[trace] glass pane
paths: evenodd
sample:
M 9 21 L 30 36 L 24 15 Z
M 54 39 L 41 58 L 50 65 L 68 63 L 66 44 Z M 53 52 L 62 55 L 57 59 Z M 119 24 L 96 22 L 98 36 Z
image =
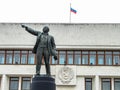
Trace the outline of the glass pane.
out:
M 27 77 L 25 77 L 24 76 L 23 81 L 31 81 L 31 78 Z
M 103 65 L 104 63 L 104 55 L 98 55 L 98 63 L 99 65 Z
M 12 54 L 7 54 L 6 57 L 6 64 L 12 64 Z
M 13 57 L 14 61 L 13 63 L 16 64 L 20 64 L 20 52 L 14 52 L 14 59 Z
M 68 51 L 67 54 L 68 60 L 68 64 L 73 64 L 73 52 L 72 51 Z
M 106 59 L 106 65 L 112 65 L 112 55 L 106 55 L 105 61 Z
M 82 55 L 82 64 L 88 64 L 88 55 Z
M 77 64 L 81 64 L 81 51 L 75 51 L 75 59 L 74 63 Z
M 106 51 L 105 54 L 112 54 L 112 52 L 108 51 Z
M 119 54 L 119 52 L 115 51 L 117 52 L 113 52 L 113 54 Z
M 86 86 L 85 90 L 92 90 L 92 79 L 85 79 L 85 88 Z
M 96 54 L 96 51 L 90 51 L 90 54 Z
M 0 53 L 0 64 L 4 64 L 4 60 L 5 54 L 3 53 L 4 54 Z
M 18 78 L 15 78 L 15 81 L 14 78 L 11 78 L 10 81 L 10 90 L 18 90 L 19 80 Z
M 115 55 L 117 56 L 113 56 L 113 61 L 114 65 L 118 65 L 120 62 L 119 56 Z
M 20 79 L 16 77 L 12 78 L 10 78 L 12 82 L 13 81 L 18 81 Z
M 102 90 L 111 90 L 110 79 L 102 79 Z
M 34 54 L 29 54 L 28 59 L 28 64 L 34 64 Z
M 81 55 L 75 55 L 75 64 L 81 64 Z
M 30 90 L 30 88 L 31 78 L 26 78 L 28 77 L 24 78 L 23 77 L 22 84 L 22 90 Z
M 120 79 L 115 79 L 114 84 L 114 90 L 120 90 Z
M 96 55 L 90 55 L 90 64 L 91 64 L 95 65 L 96 63 Z
M 30 81 L 23 81 L 22 86 L 22 90 L 30 90 Z
M 81 54 L 81 51 L 75 51 L 75 56 L 76 54 L 79 55 Z
M 104 54 L 104 52 L 102 51 L 98 51 L 97 54 Z
M 21 58 L 21 64 L 27 64 L 27 55 L 22 55 Z
M 92 83 L 90 82 L 86 82 L 86 90 L 92 90 L 91 87 Z
M 101 90 L 110 90 L 110 82 L 103 82 L 103 89 Z
M 59 64 L 65 64 L 66 58 L 65 51 L 60 51 L 59 55 L 60 53 L 59 58 Z
M 28 52 L 26 51 L 22 51 L 22 53 L 26 54 Z
M 68 64 L 73 64 L 73 55 L 68 55 Z
M 88 54 L 88 51 L 82 51 L 82 54 Z

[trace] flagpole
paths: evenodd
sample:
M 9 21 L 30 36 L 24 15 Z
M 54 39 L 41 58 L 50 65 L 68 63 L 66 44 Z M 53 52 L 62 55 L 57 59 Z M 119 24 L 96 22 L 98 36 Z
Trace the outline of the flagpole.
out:
M 69 19 L 69 23 L 71 23 L 71 2 L 70 4 L 70 12 Z

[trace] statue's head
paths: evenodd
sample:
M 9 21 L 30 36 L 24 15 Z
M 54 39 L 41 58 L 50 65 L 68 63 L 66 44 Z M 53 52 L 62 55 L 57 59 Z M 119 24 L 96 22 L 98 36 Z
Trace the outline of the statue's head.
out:
M 48 33 L 49 31 L 49 27 L 45 26 L 44 28 L 43 26 L 43 31 L 44 33 Z

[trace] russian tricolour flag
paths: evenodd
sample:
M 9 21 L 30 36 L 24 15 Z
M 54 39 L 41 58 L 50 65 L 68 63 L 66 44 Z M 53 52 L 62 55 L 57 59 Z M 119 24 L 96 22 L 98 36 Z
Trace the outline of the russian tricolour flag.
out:
M 77 12 L 78 11 L 72 8 L 70 8 L 70 11 L 74 13 L 75 15 Z

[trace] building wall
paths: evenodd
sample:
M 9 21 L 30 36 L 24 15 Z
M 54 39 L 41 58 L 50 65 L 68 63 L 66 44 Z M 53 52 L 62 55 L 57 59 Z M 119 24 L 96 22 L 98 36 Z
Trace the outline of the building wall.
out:
M 82 49 L 89 48 L 105 48 L 118 49 L 120 44 L 119 40 L 120 36 L 119 34 L 120 32 L 119 27 L 120 29 L 120 24 L 42 24 L 36 23 L 38 24 L 25 24 L 32 28 L 39 31 L 42 31 L 42 28 L 47 25 L 50 29 L 50 34 L 54 36 L 56 42 L 57 48 L 84 48 Z M 29 47 L 27 48 L 32 48 L 35 42 L 36 38 L 36 37 L 31 35 L 22 28 L 21 29 L 21 24 L 12 24 L 8 23 L 8 24 L 1 23 L 0 26 L 0 32 L 1 30 L 0 37 L 0 47 L 2 48 L 6 47 L 19 48 L 24 48 Z
M 33 28 L 33 29 L 42 31 L 43 26 L 47 25 L 50 29 L 50 34 L 54 36 L 56 41 L 57 49 L 81 50 L 120 50 L 120 44 L 119 40 L 120 36 L 120 24 L 53 24 L 41 24 L 38 23 L 36 24 L 29 23 L 25 25 L 27 25 Z M 73 65 L 65 65 L 67 66 L 61 65 L 51 65 L 51 69 L 52 77 L 54 77 L 56 81 L 57 89 L 58 90 L 85 90 L 85 78 L 92 78 L 92 90 L 101 90 L 101 78 L 111 78 L 112 82 L 112 89 L 110 90 L 114 90 L 114 78 L 120 78 L 120 71 L 119 66 L 93 66 Z M 24 49 L 28 48 L 32 49 L 36 40 L 36 37 L 31 35 L 22 28 L 21 29 L 21 24 L 7 23 L 1 23 L 0 26 L 0 49 L 9 49 L 13 48 L 18 49 Z M 0 65 L 1 88 L 0 90 L 9 90 L 9 81 L 10 77 L 21 77 L 19 78 L 26 77 L 34 77 L 35 71 L 35 65 Z M 43 64 L 41 73 L 44 74 L 45 72 L 45 68 Z M 64 75 L 62 71 L 67 70 L 68 75 L 64 76 Z M 19 90 L 21 90 L 21 88 L 19 85 Z M 21 81 L 22 80 L 18 81 L 21 82 Z

